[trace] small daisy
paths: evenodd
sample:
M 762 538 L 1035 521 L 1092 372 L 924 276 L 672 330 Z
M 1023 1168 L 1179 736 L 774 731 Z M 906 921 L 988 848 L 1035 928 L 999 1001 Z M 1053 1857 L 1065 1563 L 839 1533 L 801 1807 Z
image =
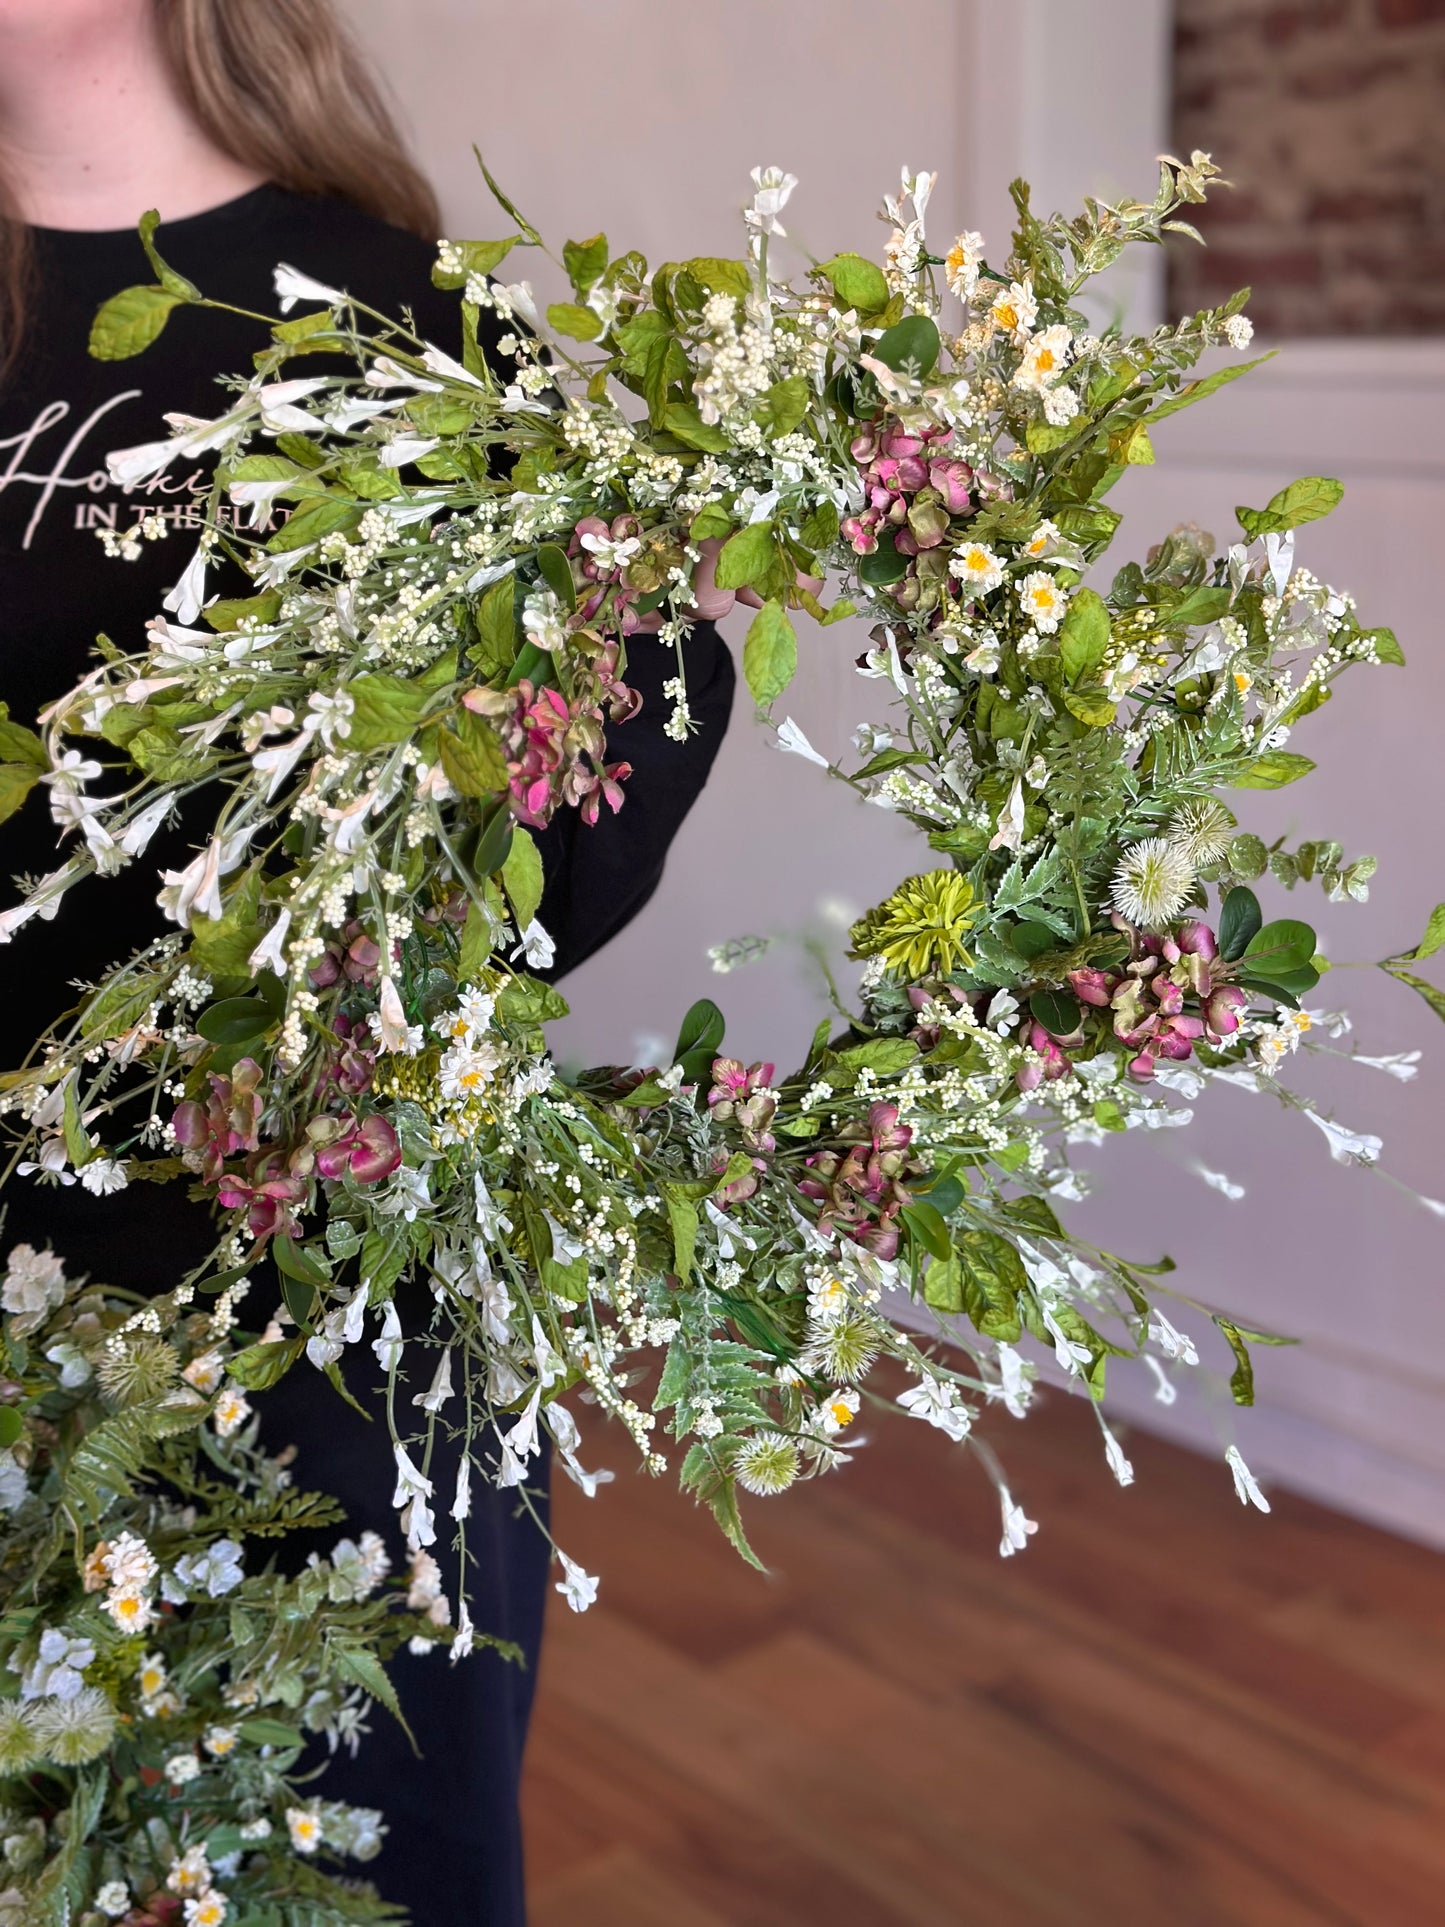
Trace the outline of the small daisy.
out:
M 224 1372 L 224 1360 L 219 1352 L 211 1351 L 194 1358 L 182 1371 L 183 1379 L 204 1395 L 209 1397 L 220 1383 Z
M 161 1693 L 167 1685 L 167 1672 L 163 1656 L 157 1652 L 145 1655 L 137 1675 L 137 1687 L 144 1699 L 151 1700 Z
M 187 1849 L 185 1853 L 173 1862 L 166 1879 L 166 1886 L 171 1892 L 182 1896 L 203 1894 L 211 1885 L 212 1876 L 205 1845 L 197 1844 Z
M 95 1899 L 95 1904 L 98 1910 L 112 1918 L 120 1918 L 131 1911 L 131 1897 L 128 1889 L 123 1881 L 115 1880 L 107 1883 L 98 1890 Z
M 439 1079 L 442 1095 L 451 1102 L 463 1102 L 480 1094 L 492 1080 L 502 1060 L 501 1048 L 489 1042 L 479 1046 L 464 1044 L 454 1045 L 446 1054 L 440 1066 Z
M 249 1402 L 241 1391 L 234 1387 L 228 1387 L 217 1399 L 212 1416 L 217 1437 L 226 1438 L 236 1433 L 250 1415 L 252 1409 Z
M 206 1751 L 216 1758 L 223 1758 L 233 1752 L 239 1742 L 239 1735 L 234 1729 L 220 1725 L 214 1725 L 207 1728 L 202 1737 L 202 1743 Z
M 179 1786 L 194 1780 L 200 1775 L 201 1765 L 194 1752 L 182 1752 L 172 1756 L 165 1761 L 163 1771 L 166 1779 L 171 1785 Z
M 1030 282 L 1012 282 L 1007 289 L 1001 289 L 994 294 L 989 310 L 989 316 L 996 328 L 1011 335 L 1019 345 L 1023 345 L 1037 317 L 1037 304 Z
M 1177 915 L 1185 905 L 1194 881 L 1194 867 L 1185 853 L 1166 837 L 1153 837 L 1137 843 L 1122 854 L 1112 885 L 1111 898 L 1115 908 L 1132 924 L 1155 929 Z
M 1042 634 L 1051 634 L 1057 631 L 1067 605 L 1067 592 L 1059 586 L 1052 575 L 1043 571 L 1034 571 L 1024 577 L 1018 586 L 1018 597 L 1025 614 Z
M 186 1927 L 221 1927 L 229 1915 L 229 1901 L 225 1894 L 213 1888 L 209 1892 L 197 1898 L 188 1900 L 185 1905 L 185 1917 Z
M 966 541 L 954 554 L 949 572 L 976 593 L 985 594 L 998 587 L 1004 576 L 1004 566 L 1000 558 L 984 544 Z
M 826 1276 L 810 1282 L 808 1297 L 808 1315 L 811 1320 L 822 1322 L 836 1318 L 848 1307 L 848 1292 L 841 1279 L 834 1276 Z
M 149 1630 L 155 1621 L 154 1607 L 149 1596 L 133 1587 L 114 1590 L 103 1603 L 103 1609 L 109 1613 L 117 1627 L 126 1635 L 137 1635 Z
M 1025 545 L 1022 552 L 1029 560 L 1038 560 L 1048 556 L 1052 548 L 1059 538 L 1059 532 L 1056 526 L 1051 520 L 1046 519 L 1041 521 L 1035 533 Z
M 861 1402 L 859 1392 L 850 1386 L 833 1391 L 824 1401 L 820 1409 L 820 1419 L 825 1435 L 831 1437 L 840 1433 L 852 1423 L 860 1409 Z
M 1019 365 L 1013 377 L 1014 386 L 1040 393 L 1048 388 L 1062 372 L 1067 362 L 1072 340 L 1070 330 L 1062 324 L 1056 324 L 1029 338 Z
M 314 1854 L 322 1843 L 322 1825 L 318 1813 L 312 1808 L 291 1807 L 286 1810 L 286 1820 L 292 1846 L 297 1853 L 304 1855 Z
M 954 294 L 964 301 L 971 299 L 977 287 L 980 266 L 984 256 L 985 246 L 982 235 L 975 231 L 965 231 L 958 236 L 945 258 L 945 270 L 948 287 Z

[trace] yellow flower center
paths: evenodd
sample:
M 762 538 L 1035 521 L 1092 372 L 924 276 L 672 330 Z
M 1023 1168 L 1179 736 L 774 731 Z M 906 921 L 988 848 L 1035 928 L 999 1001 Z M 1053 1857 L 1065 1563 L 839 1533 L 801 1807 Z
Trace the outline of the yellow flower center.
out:
M 994 315 L 998 325 L 1011 331 L 1019 326 L 1019 319 L 1016 307 L 1008 300 L 1000 300 L 994 306 Z
M 1040 372 L 1047 373 L 1052 371 L 1056 364 L 1056 358 L 1052 350 L 1047 348 L 1041 348 L 1037 351 L 1036 364 Z
M 1235 671 L 1232 677 L 1240 694 L 1247 693 L 1252 686 L 1252 678 L 1245 671 Z
M 830 1405 L 830 1411 L 835 1424 L 841 1428 L 846 1426 L 852 1421 L 854 1414 L 849 1406 L 841 1401 L 833 1401 Z

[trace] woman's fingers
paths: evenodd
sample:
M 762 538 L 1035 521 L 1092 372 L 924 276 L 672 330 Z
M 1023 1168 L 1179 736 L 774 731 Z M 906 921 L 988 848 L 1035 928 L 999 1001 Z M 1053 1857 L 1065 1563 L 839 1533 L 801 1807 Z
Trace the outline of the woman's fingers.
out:
M 734 592 L 718 589 L 715 579 L 716 558 L 723 544 L 719 538 L 706 538 L 699 543 L 701 558 L 694 572 L 692 586 L 696 601 L 692 613 L 699 619 L 719 620 L 730 613 L 734 605 Z

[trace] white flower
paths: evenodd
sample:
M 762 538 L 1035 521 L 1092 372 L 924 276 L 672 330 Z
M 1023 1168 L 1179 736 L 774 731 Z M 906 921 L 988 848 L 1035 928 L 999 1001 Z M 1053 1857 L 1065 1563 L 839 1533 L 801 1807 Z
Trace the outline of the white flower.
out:
M 205 1591 L 210 1598 L 221 1597 L 242 1583 L 244 1576 L 241 1546 L 235 1540 L 223 1539 L 214 1542 L 202 1552 L 184 1555 L 176 1563 L 173 1576 L 179 1587 L 163 1585 L 164 1596 L 173 1604 L 184 1603 L 188 1591 Z
M 327 386 L 328 377 L 313 377 L 268 384 L 256 391 L 263 427 L 274 433 L 287 431 L 310 432 L 317 424 L 310 414 L 294 406 L 295 402 Z
M 1371 1068 L 1375 1068 L 1402 1082 L 1411 1081 L 1416 1076 L 1422 1053 L 1418 1048 L 1411 1051 L 1382 1056 L 1354 1055 L 1353 1061 Z
M 732 1469 L 739 1485 L 756 1496 L 770 1496 L 787 1489 L 796 1479 L 799 1467 L 799 1453 L 796 1444 L 784 1434 L 773 1430 L 757 1432 L 742 1443 L 733 1462 Z
M 1111 888 L 1111 898 L 1115 908 L 1131 923 L 1155 929 L 1179 913 L 1186 903 L 1194 881 L 1194 869 L 1186 854 L 1167 837 L 1154 837 L 1143 840 L 1125 851 L 1119 862 Z
M 185 1910 L 185 1927 L 221 1927 L 229 1915 L 230 1905 L 228 1897 L 220 1890 L 212 1886 L 205 1894 L 187 1900 L 184 1904 Z
M 971 1429 L 972 1415 L 959 1401 L 957 1391 L 951 1382 L 925 1376 L 919 1383 L 905 1391 L 896 1401 L 901 1408 L 945 1433 L 952 1441 L 961 1442 Z
M 455 1520 L 463 1520 L 470 1516 L 471 1508 L 471 1460 L 469 1455 L 464 1453 L 459 1466 L 454 1498 L 449 1515 Z
M 786 231 L 777 218 L 797 184 L 797 177 L 776 167 L 763 168 L 754 167 L 751 175 L 756 191 L 750 207 L 743 212 L 746 224 L 764 234 L 785 236 Z
M 1233 1476 L 1236 1494 L 1242 1504 L 1252 1504 L 1261 1511 L 1268 1513 L 1272 1509 L 1235 1444 L 1231 1444 L 1226 1450 L 1225 1457 Z
M 381 977 L 377 1010 L 373 1017 L 373 1025 L 379 1028 L 379 1039 L 384 1051 L 412 1055 L 418 1046 L 412 1043 L 412 1032 L 407 1023 L 404 1007 L 394 979 L 389 974 Z
M 1119 1484 L 1126 1487 L 1134 1482 L 1135 1475 L 1132 1465 L 1125 1455 L 1117 1439 L 1100 1417 L 1099 1421 L 1104 1441 L 1106 1461 Z
M 443 1350 L 436 1368 L 431 1386 L 427 1392 L 415 1395 L 412 1401 L 414 1405 L 432 1414 L 437 1413 L 454 1394 L 452 1375 L 452 1355 L 449 1347 Z
M 978 643 L 967 654 L 964 659 L 966 665 L 980 675 L 990 675 L 998 670 L 1000 658 L 1000 644 L 997 635 L 991 630 L 985 630 Z
M 62 1260 L 48 1247 L 39 1253 L 27 1242 L 13 1247 L 9 1255 L 5 1277 L 0 1290 L 0 1306 L 14 1318 L 13 1331 L 16 1337 L 25 1336 L 44 1322 L 49 1313 L 64 1301 L 66 1284 Z
M 1313 1110 L 1306 1110 L 1305 1114 L 1327 1138 L 1332 1158 L 1338 1163 L 1371 1165 L 1377 1162 L 1383 1148 L 1383 1141 L 1376 1135 L 1354 1133 L 1334 1121 Z
M 1046 392 L 1066 367 L 1072 341 L 1069 329 L 1060 323 L 1040 331 L 1027 341 L 1021 361 L 1013 377 L 1013 386 L 1037 393 Z
M 1000 1487 L 1000 1494 L 1003 1528 L 1003 1535 L 1000 1546 L 1001 1557 L 1008 1557 L 1026 1548 L 1028 1538 L 1037 1532 L 1037 1523 L 1027 1518 L 1022 1508 L 1014 1502 L 1007 1487 Z
M 383 1309 L 381 1334 L 372 1343 L 372 1348 L 381 1369 L 389 1374 L 396 1369 L 402 1354 L 404 1343 L 398 1314 L 394 1302 L 388 1299 Z
M 107 1881 L 97 1892 L 95 1898 L 96 1908 L 113 1918 L 120 1918 L 131 1910 L 131 1898 L 129 1890 L 122 1880 Z
M 1176 845 L 1193 865 L 1200 866 L 1218 861 L 1227 854 L 1235 826 L 1229 812 L 1214 798 L 1190 800 L 1182 806 L 1169 829 L 1169 840 Z
M 1019 583 L 1017 589 L 1018 600 L 1025 615 L 1042 635 L 1057 632 L 1067 606 L 1069 592 L 1060 586 L 1052 574 L 1042 570 L 1029 573 Z
M 1020 1419 L 1024 1417 L 1031 1399 L 1034 1368 L 1010 1345 L 1000 1342 L 997 1346 L 995 1357 L 999 1372 L 999 1382 L 988 1386 L 989 1399 L 1000 1400 L 1011 1416 Z
M 599 1583 L 598 1579 L 586 1573 L 584 1569 L 559 1550 L 558 1557 L 563 1567 L 565 1578 L 554 1587 L 565 1599 L 571 1610 L 579 1613 L 585 1611 L 596 1600 Z
M 345 293 L 329 286 L 284 263 L 279 263 L 273 271 L 274 288 L 283 314 L 289 313 L 298 300 L 316 301 L 332 309 L 347 300 Z
M 989 844 L 990 850 L 1004 848 L 1017 853 L 1021 847 L 1025 826 L 1025 803 L 1023 793 L 1022 779 L 1016 777 L 1007 800 L 999 814 L 994 835 Z
M 164 1776 L 171 1785 L 180 1786 L 198 1778 L 201 1772 L 201 1764 L 194 1751 L 177 1753 L 166 1760 L 163 1767 Z
M 402 1527 L 406 1534 L 409 1547 L 414 1551 L 435 1542 L 435 1530 L 431 1510 L 427 1502 L 433 1494 L 433 1482 L 418 1471 L 402 1444 L 398 1442 L 393 1446 L 398 1475 L 392 1503 L 400 1511 Z
M 988 312 L 995 327 L 1011 336 L 1020 346 L 1024 345 L 1037 315 L 1037 302 L 1030 282 L 1027 278 L 1022 282 L 1013 282 L 1005 289 L 998 289 L 993 295 Z
M 21 1695 L 26 1701 L 44 1697 L 52 1697 L 63 1701 L 75 1698 L 83 1688 L 83 1672 L 96 1658 L 96 1649 L 91 1640 L 84 1637 L 73 1637 L 52 1626 L 41 1634 L 36 1661 L 22 1679 Z
M 789 715 L 777 729 L 776 746 L 781 751 L 798 755 L 824 769 L 829 768 L 828 759 L 816 751 L 799 725 Z
M 1169 1358 L 1182 1360 L 1185 1364 L 1193 1366 L 1199 1364 L 1199 1356 L 1193 1341 L 1186 1335 L 1178 1331 L 1163 1313 L 1156 1309 L 1152 1312 L 1147 1334 L 1152 1341 L 1158 1344 Z
M 476 1095 L 492 1082 L 504 1059 L 503 1047 L 493 1038 L 489 1038 L 455 1044 L 445 1053 L 439 1068 L 439 1084 L 443 1097 L 452 1102 L 463 1102 Z
M 219 919 L 223 913 L 219 884 L 223 852 L 220 838 L 213 838 L 204 850 L 181 872 L 163 872 L 164 886 L 156 901 L 170 918 L 184 929 L 189 927 L 193 917 L 200 916 Z
M 1201 1180 L 1227 1198 L 1237 1201 L 1246 1195 L 1245 1187 L 1232 1180 L 1224 1173 L 1211 1170 L 1195 1159 L 1191 1164 L 1191 1168 Z
M 217 1398 L 211 1415 L 218 1438 L 227 1438 L 235 1434 L 251 1414 L 252 1408 L 242 1391 L 234 1386 L 228 1386 Z
M 419 460 L 439 446 L 439 438 L 400 434 L 381 445 L 376 452 L 379 465 L 400 468 Z
M 291 1807 L 286 1810 L 285 1817 L 292 1847 L 298 1853 L 304 1855 L 314 1854 L 322 1844 L 323 1832 L 321 1819 L 314 1808 Z
M 422 359 L 426 367 L 434 373 L 452 381 L 478 388 L 485 389 L 485 384 L 461 363 L 429 343 L 423 351 Z
M 474 1630 L 466 1600 L 463 1598 L 460 1603 L 457 1624 L 457 1631 L 449 1652 L 449 1659 L 453 1664 L 470 1655 L 474 1644 Z
M 124 1164 L 117 1160 L 101 1157 L 90 1160 L 80 1171 L 79 1176 L 82 1188 L 93 1195 L 100 1196 L 109 1195 L 127 1188 L 128 1178 Z
M 163 608 L 174 613 L 181 624 L 188 625 L 195 621 L 204 605 L 205 591 L 205 578 L 208 550 L 199 546 L 179 579 L 163 600 Z
M 508 955 L 514 962 L 520 955 L 532 969 L 542 969 L 550 967 L 555 958 L 555 942 L 535 916 L 522 933 L 519 942 Z
M 205 1845 L 198 1842 L 173 1862 L 166 1878 L 166 1886 L 171 1892 L 182 1896 L 202 1893 L 212 1884 L 212 1875 Z
M 641 540 L 637 537 L 615 539 L 610 536 L 588 533 L 580 537 L 580 545 L 591 553 L 601 569 L 608 572 L 623 569 L 641 550 Z
M 982 235 L 976 231 L 965 231 L 957 236 L 945 259 L 946 280 L 951 291 L 964 301 L 970 300 L 977 286 L 980 266 L 985 255 L 985 244 Z
M 950 565 L 950 573 L 961 581 L 965 586 L 980 594 L 987 593 L 998 587 L 1004 577 L 1004 563 L 987 545 L 974 541 L 965 541 L 955 550 Z
M 1253 322 L 1241 313 L 1227 318 L 1223 331 L 1228 344 L 1237 350 L 1243 350 L 1251 342 L 1254 332 Z
M 842 1387 L 833 1391 L 823 1400 L 819 1410 L 819 1418 L 824 1435 L 828 1437 L 836 1436 L 848 1427 L 856 1417 L 860 1409 L 861 1402 L 859 1392 L 852 1387 Z
M 290 908 L 284 908 L 263 939 L 250 954 L 247 968 L 254 978 L 264 968 L 283 978 L 288 968 L 283 947 L 290 929 L 292 914 Z
M 174 792 L 166 791 L 149 803 L 131 821 L 118 840 L 119 848 L 129 857 L 142 855 L 176 800 Z

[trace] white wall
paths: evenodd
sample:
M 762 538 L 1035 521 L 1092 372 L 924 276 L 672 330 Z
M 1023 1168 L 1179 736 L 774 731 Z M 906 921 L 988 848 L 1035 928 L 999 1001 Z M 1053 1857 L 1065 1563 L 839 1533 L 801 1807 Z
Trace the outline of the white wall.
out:
M 406 109 L 455 236 L 502 231 L 468 151 L 473 139 L 530 217 L 554 240 L 599 229 L 651 257 L 733 249 L 750 166 L 776 162 L 802 176 L 787 225 L 814 254 L 879 244 L 871 212 L 903 163 L 940 169 L 933 228 L 943 238 L 965 223 L 1005 238 L 1010 177 L 1029 176 L 1042 210 L 1092 192 L 1149 196 L 1167 131 L 1167 0 L 917 0 L 897 11 L 856 0 L 525 0 L 352 0 L 349 7 Z M 1167 1248 L 1199 1294 L 1308 1341 L 1302 1350 L 1260 1354 L 1261 1409 L 1218 1420 L 1265 1472 L 1407 1531 L 1445 1537 L 1439 1496 L 1445 1481 L 1445 1301 L 1439 1289 L 1442 1226 L 1373 1175 L 1331 1165 L 1316 1131 L 1231 1091 L 1203 1107 L 1191 1132 L 1111 1144 L 1099 1155 L 1100 1191 L 1081 1218 L 1097 1237 L 1141 1258 Z M 1250 805 L 1254 824 L 1349 838 L 1385 860 L 1369 907 L 1321 915 L 1335 956 L 1377 956 L 1412 940 L 1445 875 L 1429 863 L 1441 799 L 1436 732 L 1445 672 L 1432 654 L 1439 531 L 1445 524 L 1445 350 L 1314 345 L 1159 430 L 1160 467 L 1136 472 L 1120 495 L 1134 551 L 1186 518 L 1226 531 L 1235 502 L 1262 502 L 1282 480 L 1313 470 L 1342 475 L 1350 492 L 1337 518 L 1301 546 L 1308 561 L 1357 591 L 1370 616 L 1396 625 L 1412 668 L 1359 673 L 1299 737 L 1324 767 L 1308 785 Z M 678 841 L 661 893 L 626 935 L 568 983 L 575 1008 L 557 1043 L 578 1058 L 610 1059 L 670 1032 L 691 998 L 716 993 L 729 1012 L 733 1049 L 793 1062 L 822 1009 L 818 977 L 800 942 L 813 934 L 841 953 L 840 924 L 928 857 L 914 833 L 769 748 L 741 701 L 712 784 Z M 1346 1122 L 1384 1135 L 1390 1167 L 1425 1190 L 1445 1193 L 1439 1162 L 1439 1073 L 1432 1065 L 1413 1087 L 1346 1065 L 1324 1080 Z M 803 638 L 803 669 L 788 704 L 816 742 L 836 754 L 873 692 L 849 673 L 863 637 L 854 623 Z M 1438 1024 L 1399 988 L 1350 972 L 1347 997 L 1370 1051 L 1438 1044 Z M 726 979 L 709 974 L 706 946 L 749 931 L 792 936 L 761 964 Z M 1216 1442 L 1207 1400 L 1164 1410 L 1122 1394 L 1120 1408 L 1196 1443 Z M 1136 324 L 1149 325 L 1162 300 L 1157 257 L 1115 289 Z M 1183 1167 L 1190 1155 L 1249 1184 L 1247 1200 L 1229 1205 Z

